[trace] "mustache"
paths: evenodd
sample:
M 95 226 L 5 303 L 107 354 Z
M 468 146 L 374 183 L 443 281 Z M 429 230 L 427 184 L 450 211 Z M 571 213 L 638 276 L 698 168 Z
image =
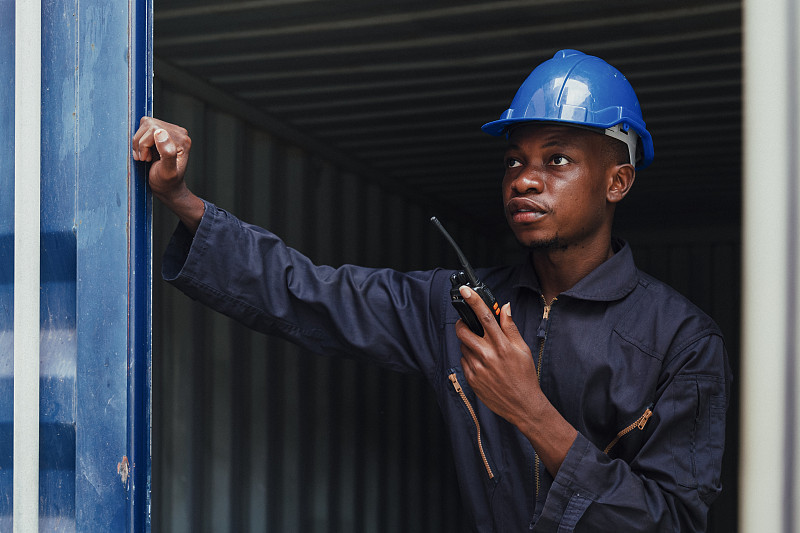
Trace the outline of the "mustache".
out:
M 546 203 L 528 198 L 524 197 L 514 197 L 507 202 L 505 207 L 507 212 L 512 213 L 525 211 L 529 212 L 548 213 L 552 210 Z

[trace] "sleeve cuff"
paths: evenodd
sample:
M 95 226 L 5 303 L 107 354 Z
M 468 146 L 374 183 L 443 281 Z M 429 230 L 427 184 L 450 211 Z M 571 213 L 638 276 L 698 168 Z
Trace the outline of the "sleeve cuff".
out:
M 579 431 L 568 453 L 558 472 L 554 482 L 571 488 L 576 491 L 578 487 L 577 480 L 581 478 L 577 474 L 582 470 L 581 468 L 584 458 L 593 446 Z
M 556 531 L 560 533 L 572 532 L 589 505 L 596 499 L 596 495 L 580 487 L 576 481 L 580 477 L 576 474 L 581 471 L 584 458 L 593 445 L 579 432 L 557 474 L 552 485 L 537 525 L 543 527 L 542 531 Z
M 207 247 L 208 237 L 215 222 L 219 215 L 219 210 L 215 205 L 203 200 L 205 207 L 204 214 L 196 233 L 193 236 L 183 223 L 179 222 L 172 236 L 164 253 L 162 264 L 162 275 L 163 279 L 170 282 L 174 281 L 183 275 L 187 265 L 201 258 Z

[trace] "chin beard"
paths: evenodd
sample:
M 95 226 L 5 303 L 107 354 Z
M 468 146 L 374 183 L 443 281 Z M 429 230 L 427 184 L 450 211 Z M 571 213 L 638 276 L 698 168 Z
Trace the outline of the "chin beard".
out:
M 570 244 L 564 241 L 557 235 L 549 239 L 542 239 L 529 242 L 526 246 L 526 248 L 532 251 L 551 250 L 566 250 Z

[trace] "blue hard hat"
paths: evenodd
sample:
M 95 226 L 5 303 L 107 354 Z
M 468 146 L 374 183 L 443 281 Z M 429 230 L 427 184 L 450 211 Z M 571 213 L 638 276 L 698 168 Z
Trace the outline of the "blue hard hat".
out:
M 509 108 L 502 114 L 500 119 L 483 125 L 482 130 L 490 135 L 499 136 L 506 134 L 510 126 L 524 122 L 537 121 L 555 122 L 593 128 L 628 144 L 631 156 L 631 161 L 638 170 L 644 168 L 652 162 L 654 155 L 652 138 L 645 125 L 637 96 L 627 79 L 615 68 L 600 58 L 574 50 L 562 50 L 534 69 L 518 90 Z M 637 158 L 636 137 L 628 134 L 630 129 L 634 130 L 640 141 L 641 155 Z

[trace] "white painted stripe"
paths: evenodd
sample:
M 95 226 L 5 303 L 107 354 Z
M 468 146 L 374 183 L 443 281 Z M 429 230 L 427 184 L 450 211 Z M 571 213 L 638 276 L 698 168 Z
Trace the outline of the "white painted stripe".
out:
M 59 328 L 55 329 L 41 329 L 39 340 L 40 377 L 46 379 L 75 380 L 77 371 L 75 362 L 77 351 L 77 334 L 75 328 Z M 12 354 L 14 347 L 14 330 L 0 330 L 0 354 Z M 0 378 L 14 379 L 13 359 L 6 357 L 0 357 Z M 7 532 L 0 524 L 0 532 Z
M 13 473 L 13 532 L 38 532 L 39 460 L 39 355 L 40 337 L 39 328 L 40 288 L 40 162 L 41 140 L 41 1 L 17 1 L 15 7 L 15 182 L 14 315 L 14 432 Z

